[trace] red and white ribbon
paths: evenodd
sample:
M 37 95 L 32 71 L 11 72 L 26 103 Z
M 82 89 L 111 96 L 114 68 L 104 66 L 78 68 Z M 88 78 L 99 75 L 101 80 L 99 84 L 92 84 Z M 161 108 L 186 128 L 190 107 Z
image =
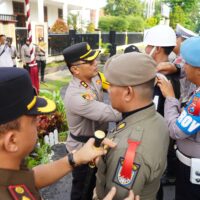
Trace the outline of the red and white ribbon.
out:
M 30 11 L 30 4 L 29 0 L 25 0 L 26 5 L 26 9 L 27 23 L 28 35 L 28 39 L 30 43 L 30 47 L 31 49 L 30 53 L 31 63 L 30 62 L 29 67 L 32 67 L 37 65 L 35 61 L 34 50 L 34 48 L 32 42 L 32 30 L 31 26 Z

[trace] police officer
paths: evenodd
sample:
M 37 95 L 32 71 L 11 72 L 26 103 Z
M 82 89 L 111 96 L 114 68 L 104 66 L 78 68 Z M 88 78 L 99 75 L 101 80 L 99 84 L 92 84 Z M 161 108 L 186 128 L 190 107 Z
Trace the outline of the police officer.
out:
M 38 68 L 40 72 L 40 78 L 41 82 L 44 82 L 44 77 L 46 65 L 46 51 L 45 53 L 46 43 L 44 41 L 43 37 L 41 37 L 40 36 L 38 45 L 36 45 L 36 60 L 38 67 Z
M 145 52 L 149 55 L 156 61 L 157 65 L 158 65 L 163 62 L 169 62 L 168 57 L 176 45 L 176 36 L 174 30 L 170 27 L 166 25 L 157 25 L 148 30 L 148 31 L 144 37 L 144 42 L 146 46 L 145 48 Z M 156 106 L 156 108 L 159 113 L 164 116 L 164 102 L 165 100 L 162 95 L 159 88 L 155 84 L 154 97 L 154 102 Z M 166 78 L 172 81 L 173 86 L 176 93 L 176 97 L 179 98 L 180 94 L 180 86 L 179 79 L 178 81 L 175 74 L 171 74 L 166 76 Z M 163 74 L 157 73 L 157 76 L 163 76 Z
M 23 65 L 24 68 L 29 71 L 29 63 L 31 63 L 31 55 L 30 51 L 31 53 L 30 42 L 28 38 L 27 37 L 25 44 L 22 46 L 21 51 L 21 57 Z M 34 52 L 33 53 L 35 56 L 35 48 L 33 48 Z
M 72 151 L 79 148 L 91 137 L 93 137 L 95 130 L 99 129 L 105 131 L 107 128 L 107 123 L 104 122 L 115 121 L 119 121 L 121 118 L 121 114 L 117 111 L 113 109 L 110 105 L 103 103 L 103 96 L 102 83 L 98 73 L 97 63 L 96 59 L 99 53 L 99 51 L 92 50 L 89 44 L 85 42 L 82 42 L 69 47 L 64 50 L 63 53 L 66 63 L 69 69 L 73 76 L 73 78 L 68 87 L 66 92 L 64 101 L 66 109 L 67 115 L 68 124 L 70 133 L 67 139 L 66 147 L 68 151 Z M 76 168 L 73 172 L 73 178 L 71 198 L 73 200 L 82 198 L 81 197 L 84 186 L 84 182 L 88 169 L 88 165 L 87 165 Z M 95 177 L 93 177 L 93 182 L 92 187 L 90 191 L 90 196 L 92 199 L 93 188 L 95 184 Z
M 177 164 L 177 169 L 176 196 L 176 200 L 187 200 L 185 199 L 200 200 L 200 171 L 199 173 L 200 165 L 200 123 L 200 92 L 199 88 L 200 84 L 200 37 L 191 37 L 182 43 L 181 48 L 181 53 L 182 57 L 185 61 L 184 67 L 187 79 L 198 86 L 198 87 L 187 103 L 182 112 L 180 108 L 180 103 L 175 97 L 173 90 L 170 83 L 162 79 L 159 80 L 159 85 L 161 89 L 163 94 L 166 98 L 165 107 L 165 117 L 167 121 L 170 132 L 171 137 L 176 140 L 178 150 L 177 148 L 176 154 L 178 159 Z
M 129 190 L 133 190 L 134 193 L 141 195 L 141 199 L 146 200 L 154 200 L 160 184 L 160 179 L 165 169 L 169 141 L 168 130 L 163 118 L 160 114 L 158 114 L 152 101 L 153 90 L 156 73 L 155 68 L 156 64 L 151 57 L 145 54 L 135 52 L 112 57 L 106 62 L 104 74 L 107 80 L 110 83 L 109 94 L 112 106 L 119 111 L 122 112 L 123 120 L 118 124 L 117 129 L 107 135 L 111 138 L 118 144 L 116 148 L 108 152 L 107 156 L 100 160 L 98 167 L 96 187 L 97 195 L 101 200 L 113 185 L 117 188 L 117 193 L 114 199 L 117 200 L 123 199 L 127 194 Z
M 47 114 L 53 112 L 56 107 L 54 102 L 46 98 L 36 96 L 35 90 L 33 88 L 27 71 L 23 69 L 6 67 L 0 67 L 0 91 L 1 95 L 0 102 L 0 112 L 4 114 L 0 114 L 0 171 L 0 199 L 5 200 L 30 199 L 41 200 L 41 198 L 38 190 L 43 187 L 45 187 L 53 183 L 71 171 L 77 166 L 88 162 L 95 159 L 96 157 L 106 153 L 104 149 L 100 147 L 98 150 L 94 147 L 94 139 L 90 139 L 81 149 L 62 158 L 61 159 L 49 164 L 36 166 L 32 171 L 20 165 L 24 159 L 33 149 L 37 141 L 36 115 Z M 107 140 L 103 142 L 111 147 L 115 147 L 115 144 Z M 130 193 L 128 199 L 133 200 L 134 198 L 133 193 Z M 111 193 L 105 200 L 113 199 L 109 197 L 114 195 L 112 190 Z

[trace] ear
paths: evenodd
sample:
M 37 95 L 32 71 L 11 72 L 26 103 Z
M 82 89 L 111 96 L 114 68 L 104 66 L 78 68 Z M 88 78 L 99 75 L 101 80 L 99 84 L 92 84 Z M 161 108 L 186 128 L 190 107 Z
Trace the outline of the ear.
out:
M 74 66 L 72 66 L 71 69 L 72 73 L 76 75 L 80 74 L 79 73 L 79 71 L 78 67 Z
M 162 48 L 160 47 L 156 47 L 155 53 L 158 54 L 162 51 Z
M 16 132 L 14 131 L 10 131 L 6 133 L 5 134 L 3 141 L 3 145 L 4 149 L 8 152 L 14 152 L 18 151 L 17 141 Z
M 124 98 L 126 102 L 127 102 L 131 101 L 134 97 L 135 95 L 135 91 L 134 93 L 133 87 L 129 86 L 128 86 L 124 92 Z

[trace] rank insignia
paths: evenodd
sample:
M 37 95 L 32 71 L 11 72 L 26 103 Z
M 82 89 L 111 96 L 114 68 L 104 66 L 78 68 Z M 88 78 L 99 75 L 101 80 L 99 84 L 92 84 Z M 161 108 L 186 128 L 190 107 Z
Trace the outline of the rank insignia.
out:
M 9 191 L 14 200 L 36 200 L 28 189 L 25 185 L 11 185 L 9 186 L 8 187 Z
M 131 178 L 129 179 L 125 178 L 121 176 L 122 167 L 124 162 L 124 158 L 120 157 L 118 163 L 118 164 L 115 171 L 113 179 L 113 182 L 124 188 L 129 190 L 133 188 L 132 187 L 135 181 L 140 168 L 140 165 L 135 163 L 132 165 L 132 169 Z
M 80 82 L 83 87 L 88 88 L 88 84 L 83 81 Z
M 123 123 L 121 123 L 118 125 L 116 131 L 117 129 L 117 131 L 122 129 L 125 128 L 126 124 L 124 121 Z
M 96 84 L 99 85 L 101 85 L 102 84 L 101 80 L 96 80 Z
M 94 95 L 93 95 L 89 93 L 84 93 L 86 94 L 82 94 L 82 97 L 87 100 L 94 100 Z

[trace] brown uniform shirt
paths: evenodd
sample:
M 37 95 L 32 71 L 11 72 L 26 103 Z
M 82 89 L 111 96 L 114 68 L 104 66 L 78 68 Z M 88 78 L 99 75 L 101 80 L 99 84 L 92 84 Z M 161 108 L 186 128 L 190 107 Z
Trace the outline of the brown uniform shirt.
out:
M 32 170 L 16 170 L 0 169 L 0 199 L 3 200 L 12 200 L 14 199 L 9 191 L 8 187 L 11 186 L 21 185 L 25 185 L 25 186 L 31 194 L 36 200 L 41 200 L 41 198 L 39 192 L 35 186 L 34 175 Z M 19 195 L 20 197 L 24 196 L 29 197 L 27 193 L 28 192 L 23 191 L 23 189 L 13 189 L 14 193 L 14 195 Z
M 122 120 L 115 131 L 113 133 L 107 134 L 117 142 L 117 147 L 109 151 L 105 158 L 100 160 L 98 167 L 96 187 L 97 195 L 99 199 L 103 199 L 112 186 L 115 186 L 117 188 L 117 192 L 113 200 L 120 200 L 125 198 L 128 194 L 128 190 L 132 189 L 134 193 L 141 196 L 141 200 L 156 200 L 156 194 L 159 188 L 160 183 L 160 179 L 165 169 L 166 165 L 167 155 L 169 140 L 169 136 L 168 129 L 163 118 L 156 111 L 154 105 L 143 109 L 136 112 Z M 140 141 L 140 144 L 136 150 L 136 153 L 132 170 L 132 174 L 131 179 L 123 179 L 120 175 L 122 165 L 128 145 L 128 139 L 135 141 Z

